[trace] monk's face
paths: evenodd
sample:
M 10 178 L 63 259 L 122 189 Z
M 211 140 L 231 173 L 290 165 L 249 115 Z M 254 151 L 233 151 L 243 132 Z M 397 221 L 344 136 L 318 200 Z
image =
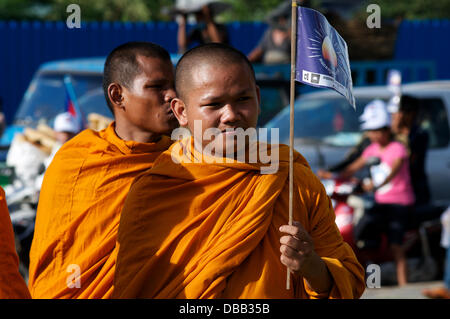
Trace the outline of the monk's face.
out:
M 205 131 L 212 128 L 220 129 L 221 134 L 213 138 L 220 138 L 224 141 L 220 144 L 223 148 L 222 154 L 226 154 L 230 148 L 237 150 L 237 139 L 233 137 L 233 130 L 239 128 L 246 129 L 256 127 L 259 111 L 260 93 L 250 69 L 246 64 L 242 63 L 223 65 L 215 65 L 211 63 L 205 63 L 192 69 L 189 85 L 184 89 L 182 101 L 177 99 L 172 102 L 172 106 L 181 126 L 187 127 L 196 139 L 196 132 L 195 123 L 201 121 L 201 129 L 203 137 Z M 202 143 L 203 148 L 210 144 L 211 140 L 203 138 Z
M 125 108 L 125 116 L 129 126 L 137 128 L 138 130 L 160 134 L 170 134 L 171 131 L 179 125 L 170 107 L 170 102 L 176 95 L 174 85 L 174 69 L 172 64 L 168 61 L 162 60 L 158 58 L 141 56 L 137 56 L 137 60 L 140 66 L 141 72 L 134 79 L 130 88 L 123 87 L 123 104 Z

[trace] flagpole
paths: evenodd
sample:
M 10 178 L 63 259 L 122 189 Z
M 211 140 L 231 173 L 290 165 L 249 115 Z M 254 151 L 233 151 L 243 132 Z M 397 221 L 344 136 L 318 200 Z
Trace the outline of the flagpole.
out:
M 295 93 L 295 83 L 296 63 L 297 45 L 296 41 L 297 29 L 297 0 L 292 0 L 292 9 L 291 32 L 291 67 L 290 90 L 290 137 L 289 141 L 290 145 L 289 162 L 289 225 L 293 225 L 293 175 L 294 171 L 293 169 L 294 147 L 294 115 Z M 286 289 L 289 290 L 290 288 L 290 271 L 287 267 L 287 274 Z

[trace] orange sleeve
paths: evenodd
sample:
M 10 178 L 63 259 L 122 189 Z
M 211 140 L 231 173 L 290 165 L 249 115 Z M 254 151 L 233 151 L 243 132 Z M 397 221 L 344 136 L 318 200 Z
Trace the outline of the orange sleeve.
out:
M 343 239 L 335 222 L 335 214 L 330 200 L 325 191 L 324 187 L 316 177 L 313 175 L 311 179 L 312 185 L 311 189 L 316 190 L 310 194 L 310 210 L 309 222 L 310 234 L 313 239 L 316 253 L 320 256 L 325 263 L 332 277 L 334 282 L 331 290 L 327 296 L 315 292 L 308 288 L 308 284 L 304 283 L 305 290 L 311 298 L 338 298 L 342 299 L 357 298 L 361 296 L 365 289 L 364 270 L 358 261 L 352 249 Z
M 14 234 L 5 197 L 4 191 L 0 186 L 0 299 L 27 299 L 31 298 L 30 294 L 24 280 L 19 272 L 19 260 L 15 248 Z

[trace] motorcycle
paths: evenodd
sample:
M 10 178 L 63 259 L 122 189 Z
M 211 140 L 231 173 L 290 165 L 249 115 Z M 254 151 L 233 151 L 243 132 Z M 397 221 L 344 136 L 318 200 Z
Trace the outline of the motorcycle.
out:
M 332 178 L 321 180 L 333 205 L 336 217 L 335 222 L 345 242 L 350 245 L 361 264 L 366 267 L 371 264 L 379 264 L 381 272 L 381 284 L 387 285 L 396 284 L 396 268 L 393 256 L 390 249 L 386 234 L 382 233 L 376 241 L 355 238 L 355 228 L 363 214 L 375 204 L 373 194 L 363 192 L 362 184 L 365 180 L 349 179 L 344 179 L 337 177 Z M 427 205 L 413 208 L 410 212 L 410 220 L 404 238 L 403 244 L 407 257 L 408 282 L 426 281 L 440 278 L 446 252 L 440 246 L 441 227 L 440 216 L 447 207 L 434 205 Z M 379 163 L 376 158 L 367 162 L 369 166 Z
M 6 200 L 15 236 L 16 251 L 19 257 L 19 271 L 27 283 L 28 280 L 29 254 L 34 233 L 35 224 L 35 220 L 39 196 L 39 189 L 37 189 L 33 183 L 23 183 L 19 178 L 12 178 L 13 182 L 11 184 L 4 186 Z

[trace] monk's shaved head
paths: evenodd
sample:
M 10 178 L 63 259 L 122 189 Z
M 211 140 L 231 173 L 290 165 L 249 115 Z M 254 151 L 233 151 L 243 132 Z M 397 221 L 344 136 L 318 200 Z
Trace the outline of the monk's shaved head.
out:
M 183 100 L 186 96 L 186 92 L 189 92 L 192 74 L 196 68 L 208 64 L 218 66 L 227 66 L 233 64 L 242 64 L 247 65 L 255 81 L 255 73 L 252 65 L 244 54 L 236 49 L 228 45 L 217 43 L 209 43 L 194 48 L 186 52 L 179 61 L 176 67 L 175 83 L 177 94 Z
M 117 47 L 109 54 L 105 62 L 104 68 L 103 85 L 104 92 L 107 104 L 113 114 L 114 114 L 113 106 L 108 95 L 108 88 L 111 83 L 117 83 L 131 89 L 134 78 L 142 72 L 141 67 L 137 58 L 140 55 L 146 57 L 152 57 L 171 63 L 170 55 L 164 48 L 156 44 L 149 42 L 128 42 Z

